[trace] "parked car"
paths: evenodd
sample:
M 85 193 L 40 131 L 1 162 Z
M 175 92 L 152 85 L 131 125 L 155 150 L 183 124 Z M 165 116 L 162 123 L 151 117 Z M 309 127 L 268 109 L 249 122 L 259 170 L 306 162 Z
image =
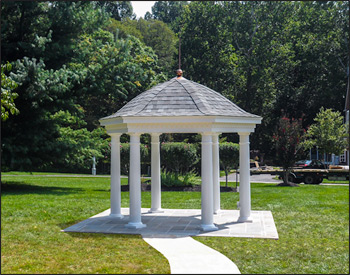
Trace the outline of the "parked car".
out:
M 309 169 L 326 169 L 326 166 L 322 161 L 318 160 L 299 160 L 301 161 L 297 161 L 294 166 L 298 168 Z

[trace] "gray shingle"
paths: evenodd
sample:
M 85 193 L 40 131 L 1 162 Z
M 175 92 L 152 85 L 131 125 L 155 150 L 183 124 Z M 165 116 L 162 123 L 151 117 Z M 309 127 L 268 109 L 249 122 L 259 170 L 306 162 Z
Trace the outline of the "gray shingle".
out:
M 136 116 L 206 116 L 211 115 L 237 117 L 259 117 L 245 111 L 230 101 L 219 93 L 205 86 L 186 79 L 183 77 L 181 78 L 174 78 L 166 82 L 160 84 L 142 93 L 130 101 L 117 112 L 112 115 L 104 118 Z

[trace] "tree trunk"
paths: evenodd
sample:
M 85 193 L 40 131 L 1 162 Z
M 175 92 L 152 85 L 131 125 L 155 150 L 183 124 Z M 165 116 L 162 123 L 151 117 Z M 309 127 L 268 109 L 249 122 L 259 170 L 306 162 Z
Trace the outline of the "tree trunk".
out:
M 293 182 L 289 182 L 288 179 L 289 173 L 290 175 L 291 169 L 289 168 L 287 169 L 283 168 L 283 183 L 280 183 L 279 186 L 299 186 L 299 185 Z
M 228 187 L 228 170 L 225 169 L 226 183 L 226 187 Z

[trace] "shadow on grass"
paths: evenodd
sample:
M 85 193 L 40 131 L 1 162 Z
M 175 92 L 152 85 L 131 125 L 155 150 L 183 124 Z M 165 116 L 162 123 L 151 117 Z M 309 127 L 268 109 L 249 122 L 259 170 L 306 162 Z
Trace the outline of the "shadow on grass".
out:
M 100 238 L 104 238 L 108 237 L 110 238 L 127 239 L 125 240 L 132 239 L 141 239 L 142 237 L 140 233 L 140 235 L 136 234 L 127 234 L 107 233 L 102 233 L 96 232 L 96 233 L 76 232 L 62 232 L 72 237 L 82 239 L 86 239 L 95 238 L 93 239 Z
M 61 232 L 69 235 L 72 237 L 82 239 L 94 238 L 99 237 L 103 237 L 107 235 L 110 236 L 114 236 L 118 238 L 128 239 L 132 239 L 141 238 L 141 235 L 133 234 L 128 234 L 108 233 L 103 233 L 97 232 L 93 233 L 83 232 Z M 63 230 L 73 225 L 83 221 L 84 220 L 73 220 L 75 221 L 71 221 L 64 223 L 57 224 L 57 226 Z
M 11 182 L 2 181 L 1 184 L 1 191 L 2 195 L 16 195 L 29 194 L 58 195 L 63 195 L 81 192 L 81 191 L 85 190 L 81 188 L 74 188 L 47 186 L 43 186 L 33 185 L 22 182 L 15 182 L 11 181 Z

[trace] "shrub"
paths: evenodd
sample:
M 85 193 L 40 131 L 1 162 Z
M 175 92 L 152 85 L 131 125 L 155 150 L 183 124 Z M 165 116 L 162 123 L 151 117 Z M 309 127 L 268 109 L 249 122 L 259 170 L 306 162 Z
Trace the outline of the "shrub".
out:
M 128 143 L 121 143 L 120 148 L 121 168 L 121 174 L 125 175 L 129 175 L 130 159 L 130 144 Z M 140 144 L 141 152 L 141 165 L 150 165 L 150 150 L 148 145 Z
M 200 184 L 201 181 L 197 174 L 192 170 L 184 175 L 180 175 L 177 173 L 172 172 L 163 170 L 161 173 L 161 183 L 163 186 L 170 187 L 176 187 L 181 186 L 190 187 L 194 185 Z
M 223 142 L 219 144 L 219 148 L 220 164 L 222 168 L 225 172 L 226 178 L 226 186 L 227 188 L 228 180 L 228 174 L 231 169 L 236 168 L 238 167 L 239 161 L 239 144 L 230 142 Z
M 161 162 L 163 166 L 167 171 L 171 171 L 177 173 L 184 174 L 190 171 L 195 164 L 198 163 L 199 159 L 197 152 L 196 145 L 182 142 L 170 142 L 168 143 L 161 143 Z

